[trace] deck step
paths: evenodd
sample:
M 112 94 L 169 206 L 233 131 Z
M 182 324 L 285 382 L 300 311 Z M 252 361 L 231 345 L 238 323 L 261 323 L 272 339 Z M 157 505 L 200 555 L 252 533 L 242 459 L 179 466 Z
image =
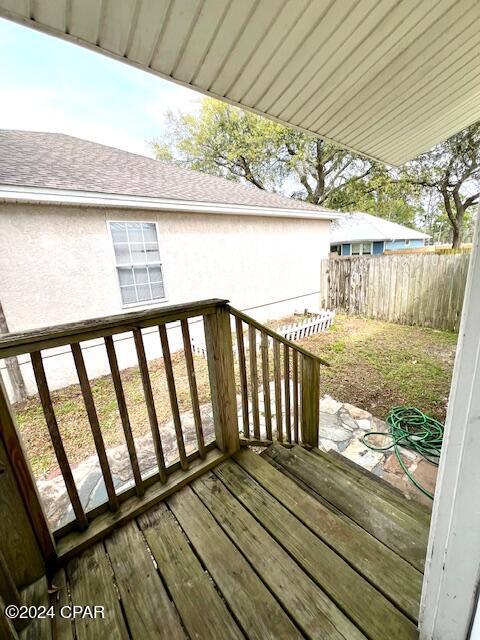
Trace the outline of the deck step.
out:
M 330 507 L 340 517 L 347 518 L 354 522 L 418 570 L 423 572 L 428 538 L 429 520 L 427 512 L 388 487 L 381 485 L 376 478 L 371 478 L 368 472 L 360 471 L 349 464 L 322 452 L 309 452 L 298 446 L 288 449 L 279 444 L 274 444 L 264 452 L 265 459 L 270 462 L 278 469 L 299 483 L 311 495 L 324 505 Z

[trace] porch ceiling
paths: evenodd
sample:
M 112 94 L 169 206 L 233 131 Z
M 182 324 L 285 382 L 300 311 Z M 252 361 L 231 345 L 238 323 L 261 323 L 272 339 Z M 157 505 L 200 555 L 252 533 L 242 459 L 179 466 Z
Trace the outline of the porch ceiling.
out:
M 480 118 L 480 3 L 476 0 L 253 0 L 45 0 L 0 0 L 0 15 L 81 44 L 174 81 L 324 137 L 390 164 L 400 165 Z

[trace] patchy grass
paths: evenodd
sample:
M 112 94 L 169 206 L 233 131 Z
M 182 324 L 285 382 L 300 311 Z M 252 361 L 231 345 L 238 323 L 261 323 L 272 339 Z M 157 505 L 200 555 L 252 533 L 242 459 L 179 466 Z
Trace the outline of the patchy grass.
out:
M 303 340 L 298 343 L 330 362 L 331 368 L 321 368 L 321 393 L 368 410 L 378 417 L 384 418 L 391 407 L 400 404 L 413 405 L 440 420 L 444 421 L 456 344 L 457 334 L 338 315 L 330 331 Z M 52 400 L 69 461 L 74 465 L 94 453 L 95 449 L 79 386 L 74 385 L 52 392 Z M 26 402 L 16 405 L 17 420 L 35 477 L 47 477 L 57 466 L 54 454 L 38 397 L 32 397 Z M 92 380 L 91 387 L 106 446 L 111 447 L 123 443 L 123 433 L 112 382 L 109 375 Z M 136 437 L 149 432 L 148 417 L 138 368 L 129 368 L 121 373 L 133 433 Z M 159 425 L 171 419 L 170 405 L 163 362 L 160 358 L 149 363 L 150 373 Z M 191 410 L 189 387 L 185 361 L 182 353 L 174 353 L 172 357 L 180 412 Z M 210 401 L 207 361 L 200 357 L 194 357 L 200 405 Z M 293 317 L 269 323 L 272 328 L 295 321 Z M 236 366 L 237 388 L 239 393 L 238 364 Z M 259 357 L 258 368 L 261 373 L 261 362 Z
M 332 367 L 321 369 L 321 392 L 329 394 L 339 401 L 347 402 L 371 412 L 381 418 L 385 418 L 390 408 L 396 405 L 412 405 L 443 422 L 445 417 L 454 359 L 457 337 L 455 333 L 338 315 L 330 331 L 302 340 L 301 345 L 327 360 Z

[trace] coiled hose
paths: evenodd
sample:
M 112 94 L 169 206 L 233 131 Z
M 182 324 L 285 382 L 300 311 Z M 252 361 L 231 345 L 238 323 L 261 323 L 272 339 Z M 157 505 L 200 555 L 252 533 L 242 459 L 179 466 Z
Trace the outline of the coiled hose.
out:
M 438 466 L 443 438 L 444 427 L 441 423 L 425 414 L 415 407 L 398 406 L 391 408 L 386 420 L 391 432 L 387 433 L 375 431 L 367 432 L 362 438 L 363 443 L 369 448 L 376 451 L 387 451 L 394 449 L 398 461 L 409 480 L 425 495 L 433 500 L 433 495 L 416 480 L 403 461 L 399 447 L 407 448 L 421 455 L 428 461 Z M 368 438 L 373 435 L 389 436 L 393 439 L 390 445 L 383 447 L 376 446 L 368 442 Z

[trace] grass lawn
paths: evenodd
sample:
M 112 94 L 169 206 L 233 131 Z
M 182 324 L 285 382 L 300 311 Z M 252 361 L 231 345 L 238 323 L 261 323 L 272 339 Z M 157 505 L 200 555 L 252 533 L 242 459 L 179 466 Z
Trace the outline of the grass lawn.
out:
M 338 315 L 330 331 L 302 340 L 300 344 L 330 362 L 331 368 L 321 368 L 321 393 L 368 410 L 378 417 L 385 418 L 390 407 L 401 404 L 412 405 L 442 421 L 445 417 L 457 335 L 452 333 Z M 72 465 L 84 459 L 95 450 L 79 386 L 75 385 L 52 392 L 52 399 L 68 457 Z M 36 477 L 46 477 L 57 465 L 38 399 L 34 397 L 16 406 L 17 419 L 31 465 Z M 123 435 L 112 383 L 109 375 L 92 381 L 92 390 L 106 446 L 110 447 L 123 443 Z M 136 437 L 150 431 L 138 368 L 133 368 L 121 372 L 133 432 Z M 149 363 L 159 423 L 164 423 L 171 418 L 168 393 L 162 359 Z M 180 411 L 190 411 L 188 379 L 183 354 L 172 354 Z M 206 359 L 194 357 L 200 404 L 209 402 L 210 394 Z M 271 324 L 272 328 L 294 320 L 289 318 Z M 237 393 L 239 388 L 237 375 Z
M 369 411 L 374 415 L 384 419 L 391 407 L 398 405 L 414 406 L 444 423 L 456 348 L 457 333 L 407 326 L 361 318 L 338 315 L 330 331 L 309 338 L 301 342 L 304 347 L 321 356 L 331 364 L 330 368 L 321 367 L 321 395 L 328 394 L 340 401 L 347 402 Z

